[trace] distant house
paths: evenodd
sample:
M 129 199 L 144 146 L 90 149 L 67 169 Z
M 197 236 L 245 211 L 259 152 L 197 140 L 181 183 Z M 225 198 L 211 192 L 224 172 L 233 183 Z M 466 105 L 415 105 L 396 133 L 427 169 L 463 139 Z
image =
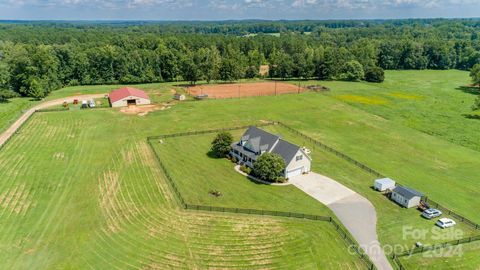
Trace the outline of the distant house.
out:
M 391 199 L 400 205 L 407 208 L 415 207 L 419 205 L 420 203 L 421 198 L 423 194 L 415 190 L 406 187 L 398 186 L 392 190 Z
M 235 157 L 241 163 L 251 168 L 252 168 L 255 161 L 264 153 L 274 153 L 280 155 L 285 160 L 286 168 L 283 174 L 284 178 L 290 178 L 301 174 L 310 172 L 311 164 L 312 159 L 308 155 L 305 150 L 298 146 L 281 139 L 279 135 L 274 135 L 256 127 L 252 126 L 244 133 L 240 140 L 232 145 L 231 155 Z
M 149 96 L 143 91 L 139 89 L 128 87 L 124 87 L 126 88 L 122 88 L 112 91 L 109 96 L 110 103 L 112 107 L 124 107 L 132 105 L 147 105 L 151 103 Z
M 374 189 L 382 192 L 385 191 L 394 189 L 396 184 L 395 181 L 389 178 L 381 178 L 383 179 L 379 179 L 375 180 L 374 185 Z

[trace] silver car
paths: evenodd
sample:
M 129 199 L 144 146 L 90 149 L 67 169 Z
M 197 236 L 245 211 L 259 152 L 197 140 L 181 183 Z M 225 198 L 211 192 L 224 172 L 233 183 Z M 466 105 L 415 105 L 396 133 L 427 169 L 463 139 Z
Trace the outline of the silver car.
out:
M 442 215 L 442 212 L 439 210 L 432 208 L 425 210 L 422 214 L 422 216 L 428 219 L 432 219 L 438 217 Z

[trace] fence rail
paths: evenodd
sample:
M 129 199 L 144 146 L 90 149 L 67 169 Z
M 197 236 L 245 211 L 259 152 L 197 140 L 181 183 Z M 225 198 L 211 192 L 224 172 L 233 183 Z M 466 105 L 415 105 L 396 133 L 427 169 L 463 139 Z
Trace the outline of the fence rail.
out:
M 179 133 L 167 134 L 147 137 L 148 140 L 161 139 L 177 137 L 182 137 L 187 136 L 198 135 L 207 134 L 225 131 L 229 131 L 236 130 L 245 129 L 253 125 L 246 125 L 244 126 L 239 126 L 228 128 L 223 128 L 206 130 L 198 131 L 194 131 Z M 260 127 L 265 126 L 275 125 L 277 122 L 269 122 L 267 123 L 263 123 L 255 125 Z
M 332 218 L 328 216 L 323 216 L 306 214 L 293 212 L 287 212 L 267 210 L 256 209 L 240 208 L 233 208 L 212 206 L 185 204 L 185 209 L 193 210 L 208 211 L 217 212 L 238 213 L 256 215 L 270 216 L 287 217 L 312 220 L 319 221 L 328 221 L 328 222 L 332 221 Z
M 51 108 L 39 109 L 35 111 L 41 113 L 46 112 L 60 112 L 67 111 L 71 110 L 67 107 L 65 108 L 66 107 L 62 107 L 58 108 Z
M 394 256 L 398 258 L 398 257 L 402 257 L 415 254 L 433 250 L 445 248 L 450 246 L 454 246 L 458 245 L 472 242 L 480 240 L 480 235 L 476 235 L 478 236 L 474 236 L 450 241 L 432 245 L 428 246 L 417 247 L 400 253 L 396 253 Z
M 339 151 L 316 140 L 285 124 L 281 122 L 274 122 L 301 137 L 307 140 L 315 145 L 320 147 L 327 151 L 332 153 L 345 160 L 351 163 L 365 171 L 374 175 L 378 177 L 384 178 L 385 176 L 375 170 L 364 164 Z

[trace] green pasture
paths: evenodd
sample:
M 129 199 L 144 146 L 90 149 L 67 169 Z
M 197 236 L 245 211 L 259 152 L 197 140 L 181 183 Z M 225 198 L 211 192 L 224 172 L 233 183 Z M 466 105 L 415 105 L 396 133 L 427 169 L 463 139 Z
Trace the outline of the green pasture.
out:
M 431 198 L 480 224 L 480 157 L 475 145 L 480 121 L 462 116 L 469 111 L 475 95 L 459 88 L 469 83 L 467 73 L 458 71 L 387 71 L 387 81 L 382 84 L 336 82 L 320 82 L 332 89 L 329 93 L 308 93 L 279 96 L 177 103 L 168 110 L 152 112 L 145 116 L 125 115 L 115 109 L 91 110 L 77 110 L 36 114 L 0 152 L 0 256 L 1 268 L 151 268 L 171 262 L 170 267 L 188 268 L 227 267 L 210 258 L 213 247 L 204 247 L 201 243 L 224 243 L 221 238 L 242 238 L 253 230 L 239 231 L 234 224 L 243 223 L 243 218 L 229 217 L 220 220 L 217 215 L 185 213 L 176 209 L 170 193 L 146 143 L 146 136 L 244 125 L 267 120 L 281 121 L 406 185 L 425 193 Z M 291 187 L 275 187 L 256 184 L 233 171 L 233 165 L 226 160 L 211 159 L 207 154 L 211 136 L 198 136 L 199 140 L 154 142 L 155 150 L 166 158 L 170 172 L 178 181 L 183 195 L 194 203 L 286 211 L 297 211 L 321 215 L 330 213 L 326 207 Z M 378 215 L 378 233 L 382 244 L 399 244 L 412 248 L 417 239 L 402 236 L 405 226 L 429 231 L 428 235 L 437 234 L 433 222 L 422 219 L 416 210 L 401 208 L 371 189 L 374 177 L 329 153 L 309 145 L 300 138 L 283 129 L 277 131 L 295 142 L 312 148 L 314 157 L 313 170 L 336 180 L 365 196 L 375 205 Z M 337 268 L 359 268 L 359 260 L 345 253 L 345 246 L 332 244 L 339 240 L 323 225 L 278 219 L 281 228 L 302 228 L 287 230 L 289 239 L 307 239 L 319 246 L 297 257 L 309 268 Z M 230 266 L 238 268 L 254 265 L 258 268 L 288 268 L 295 259 L 302 243 L 281 240 L 274 250 L 281 250 L 291 255 L 279 256 L 276 251 L 263 261 L 259 256 L 224 248 Z M 136 85 L 148 91 L 154 102 L 161 103 L 171 100 L 172 90 L 179 83 Z M 82 86 L 65 88 L 54 92 L 48 100 L 81 93 L 105 93 L 117 86 Z M 3 116 L 0 123 L 5 128 L 24 108 L 32 106 L 20 99 L 0 105 Z M 432 258 L 421 262 L 424 268 L 435 269 L 446 258 Z M 465 262 L 467 268 L 476 269 L 480 264 L 472 258 Z M 457 227 L 466 236 L 476 233 L 459 223 Z M 223 195 L 217 198 L 207 194 L 210 189 L 218 189 Z M 420 241 L 426 244 L 444 241 L 428 238 Z M 471 258 L 479 251 L 468 251 L 465 258 Z M 164 232 L 159 229 L 158 224 L 168 224 Z M 265 219 L 251 219 L 251 226 Z M 272 262 L 262 267 L 259 261 Z M 254 244 L 244 244 L 250 251 Z M 323 235 L 330 239 L 317 241 Z M 105 193 L 114 199 L 101 197 Z
M 419 130 L 423 132 L 475 150 L 480 151 L 480 141 L 477 136 L 480 132 L 480 121 L 468 116 L 472 114 L 471 108 L 475 99 L 480 93 L 478 87 L 470 87 L 470 79 L 467 72 L 455 70 L 440 71 L 427 70 L 423 71 L 387 71 L 385 75 L 385 82 L 380 84 L 363 82 L 341 82 L 335 81 L 319 82 L 332 90 L 327 94 L 336 99 L 396 123 Z
M 400 258 L 401 263 L 409 270 L 424 269 L 440 269 L 438 270 L 448 269 L 478 270 L 480 263 L 480 242 L 473 242 L 471 243 L 435 250 L 420 254 L 417 254 Z
M 101 110 L 37 113 L 0 152 L 0 227 L 0 268 L 7 269 L 167 269 L 244 268 L 255 269 L 276 268 L 291 269 L 300 264 L 306 269 L 363 269 L 364 265 L 356 256 L 348 253 L 345 243 L 327 222 L 300 221 L 295 219 L 257 217 L 241 215 L 228 215 L 179 210 L 146 141 L 145 132 L 137 132 L 149 128 L 150 122 L 137 117 L 127 117 L 117 111 Z M 266 191 L 262 197 L 275 199 L 274 191 Z

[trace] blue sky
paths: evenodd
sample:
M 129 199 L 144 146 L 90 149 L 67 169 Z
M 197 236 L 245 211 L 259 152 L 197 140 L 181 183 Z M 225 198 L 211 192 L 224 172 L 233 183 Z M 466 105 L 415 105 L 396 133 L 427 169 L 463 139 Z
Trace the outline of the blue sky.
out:
M 191 20 L 259 19 L 354 19 L 440 17 L 480 17 L 480 0 L 102 0 L 0 0 L 0 19 L 7 20 L 13 19 L 72 20 Z

